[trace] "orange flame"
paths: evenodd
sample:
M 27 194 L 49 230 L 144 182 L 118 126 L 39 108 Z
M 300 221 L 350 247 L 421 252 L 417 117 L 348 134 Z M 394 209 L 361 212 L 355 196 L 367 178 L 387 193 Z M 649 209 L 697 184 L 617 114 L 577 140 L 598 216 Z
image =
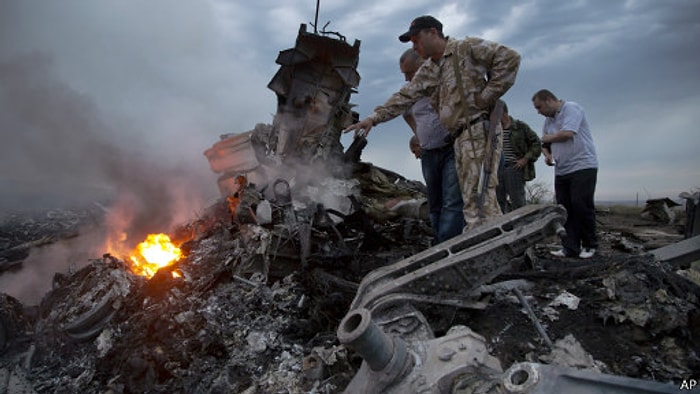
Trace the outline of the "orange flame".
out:
M 168 235 L 162 233 L 158 234 L 148 234 L 146 240 L 137 245 L 136 249 L 131 253 L 130 258 L 133 263 L 132 269 L 136 274 L 145 276 L 151 278 L 160 268 L 172 265 L 182 257 L 182 251 L 172 243 Z

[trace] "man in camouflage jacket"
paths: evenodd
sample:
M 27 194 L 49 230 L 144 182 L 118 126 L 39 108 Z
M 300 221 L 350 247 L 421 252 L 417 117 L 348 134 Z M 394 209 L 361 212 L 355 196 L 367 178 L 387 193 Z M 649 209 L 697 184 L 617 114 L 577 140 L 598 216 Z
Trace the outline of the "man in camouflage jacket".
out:
M 357 133 L 363 129 L 366 136 L 374 125 L 390 120 L 402 114 L 421 98 L 428 97 L 444 125 L 453 137 L 457 168 L 464 204 L 463 212 L 469 229 L 480 222 L 478 203 L 480 190 L 479 184 L 481 172 L 490 174 L 488 192 L 485 197 L 482 212 L 487 217 L 501 214 L 496 197 L 498 159 L 492 161 L 489 168 L 483 172 L 489 112 L 493 105 L 514 84 L 521 56 L 512 49 L 497 43 L 479 38 L 468 37 L 459 41 L 443 35 L 441 22 L 431 16 L 422 16 L 413 20 L 408 31 L 398 38 L 403 42 L 411 41 L 415 50 L 427 61 L 419 68 L 411 82 L 405 85 L 365 119 L 348 127 L 345 131 L 353 130 Z M 499 137 L 494 157 L 499 158 L 502 141 Z M 498 124 L 497 133 L 501 130 Z

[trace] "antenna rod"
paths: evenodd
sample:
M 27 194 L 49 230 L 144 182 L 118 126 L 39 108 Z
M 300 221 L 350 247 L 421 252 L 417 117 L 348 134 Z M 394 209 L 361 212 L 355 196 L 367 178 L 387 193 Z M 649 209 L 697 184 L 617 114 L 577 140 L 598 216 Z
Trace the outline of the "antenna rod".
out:
M 317 27 L 318 25 L 318 17 L 320 2 L 320 0 L 317 0 L 316 3 L 316 9 L 314 25 L 314 33 L 318 33 Z

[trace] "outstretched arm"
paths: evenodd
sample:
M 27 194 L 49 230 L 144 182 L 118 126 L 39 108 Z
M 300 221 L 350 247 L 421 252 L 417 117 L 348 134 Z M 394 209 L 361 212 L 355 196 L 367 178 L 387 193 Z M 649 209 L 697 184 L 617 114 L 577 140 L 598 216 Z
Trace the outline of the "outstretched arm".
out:
M 373 118 L 367 117 L 361 121 L 353 124 L 347 127 L 343 130 L 343 134 L 354 130 L 355 134 L 355 137 L 362 136 L 367 136 L 374 125 Z
M 375 108 L 372 114 L 361 121 L 346 127 L 343 132 L 355 131 L 355 136 L 362 135 L 367 136 L 372 128 L 376 125 L 390 120 L 402 114 L 421 98 L 427 96 L 432 82 L 429 78 L 425 77 L 421 71 L 424 67 L 420 67 L 412 81 L 403 86 L 399 91 L 395 93 L 382 105 Z

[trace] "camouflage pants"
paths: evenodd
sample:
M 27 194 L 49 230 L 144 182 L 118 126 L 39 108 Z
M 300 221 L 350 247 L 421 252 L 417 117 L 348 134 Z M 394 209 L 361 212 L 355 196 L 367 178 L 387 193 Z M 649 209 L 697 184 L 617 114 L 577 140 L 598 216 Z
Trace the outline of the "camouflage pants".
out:
M 482 220 L 479 215 L 478 201 L 482 186 L 481 176 L 486 144 L 486 134 L 489 122 L 482 122 L 471 126 L 471 132 L 467 130 L 463 131 L 454 144 L 456 164 L 464 205 L 463 209 L 464 217 L 468 230 L 479 224 Z M 487 193 L 484 197 L 484 201 L 482 213 L 484 219 L 502 214 L 497 201 L 496 190 L 498 183 L 497 169 L 502 148 L 502 131 L 499 123 L 496 130 L 498 138 L 491 166 Z

